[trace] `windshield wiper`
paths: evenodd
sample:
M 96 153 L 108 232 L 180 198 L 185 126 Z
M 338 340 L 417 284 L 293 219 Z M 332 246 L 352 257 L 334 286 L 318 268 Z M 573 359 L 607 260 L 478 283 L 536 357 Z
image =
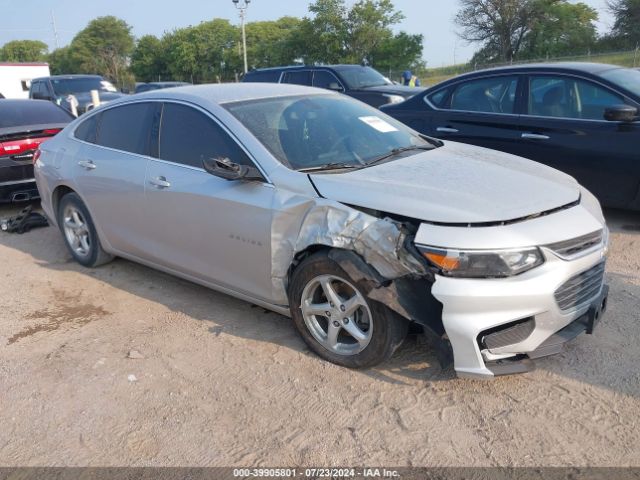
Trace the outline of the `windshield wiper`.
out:
M 396 148 L 385 154 L 367 163 L 366 166 L 371 166 L 382 162 L 388 159 L 405 152 L 417 150 L 432 150 L 434 147 L 430 145 L 424 145 L 422 146 L 410 146 L 406 147 Z
M 335 163 L 329 163 L 318 166 L 311 167 L 300 169 L 297 171 L 306 173 L 310 172 L 314 172 L 328 170 L 350 169 L 354 169 L 361 168 L 363 165 L 355 165 L 351 164 L 341 163 L 333 162 Z

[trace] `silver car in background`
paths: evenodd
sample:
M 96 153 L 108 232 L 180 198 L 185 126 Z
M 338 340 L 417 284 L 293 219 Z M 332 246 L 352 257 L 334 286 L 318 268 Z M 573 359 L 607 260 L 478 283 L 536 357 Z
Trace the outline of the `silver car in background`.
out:
M 119 255 L 291 316 L 304 341 L 320 356 L 343 367 L 368 367 L 387 360 L 404 339 L 410 322 L 420 325 L 452 353 L 457 375 L 485 378 L 531 370 L 531 359 L 559 352 L 567 341 L 585 331 L 590 334 L 606 306 L 608 289 L 603 278 L 609 234 L 598 201 L 569 176 L 533 162 L 494 151 L 425 137 L 369 106 L 334 92 L 290 85 L 244 84 L 189 87 L 141 94 L 100 107 L 74 122 L 38 151 L 35 172 L 45 214 L 60 229 L 72 256 L 81 264 L 93 268 Z

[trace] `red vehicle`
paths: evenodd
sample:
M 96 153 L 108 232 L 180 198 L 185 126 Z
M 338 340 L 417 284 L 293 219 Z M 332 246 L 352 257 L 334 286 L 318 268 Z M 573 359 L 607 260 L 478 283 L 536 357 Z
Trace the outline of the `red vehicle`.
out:
M 19 100 L 1 99 L 0 104 L 0 202 L 12 202 L 27 201 L 39 197 L 33 174 L 33 159 L 35 151 L 41 143 L 55 135 L 74 119 L 71 114 L 51 102 L 36 100 Z

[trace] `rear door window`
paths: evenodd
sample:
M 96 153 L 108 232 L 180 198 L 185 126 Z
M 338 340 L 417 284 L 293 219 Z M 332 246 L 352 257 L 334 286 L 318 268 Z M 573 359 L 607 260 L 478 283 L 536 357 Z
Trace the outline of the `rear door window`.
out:
M 329 71 L 325 70 L 316 70 L 313 75 L 313 86 L 319 88 L 336 90 L 342 86 L 339 81 L 335 75 Z
M 97 143 L 102 146 L 141 155 L 151 155 L 150 143 L 155 104 L 148 102 L 120 106 L 103 111 L 101 115 Z
M 512 114 L 514 111 L 518 78 L 517 76 L 496 76 L 494 77 L 475 79 L 462 83 L 455 87 L 451 97 L 450 109 L 455 110 L 504 114 Z
M 160 131 L 160 138 L 159 159 L 198 168 L 203 168 L 203 160 L 215 158 L 227 158 L 238 164 L 254 166 L 240 146 L 215 122 L 205 114 L 189 106 L 171 103 L 166 103 L 163 110 Z
M 295 84 L 300 85 L 311 86 L 312 81 L 311 78 L 312 71 L 308 70 L 296 70 L 285 72 L 283 76 L 282 83 Z
M 595 120 L 604 120 L 604 113 L 606 108 L 616 105 L 625 104 L 623 97 L 598 84 L 576 77 L 547 75 L 549 76 L 530 76 L 528 110 L 530 115 L 561 118 Z

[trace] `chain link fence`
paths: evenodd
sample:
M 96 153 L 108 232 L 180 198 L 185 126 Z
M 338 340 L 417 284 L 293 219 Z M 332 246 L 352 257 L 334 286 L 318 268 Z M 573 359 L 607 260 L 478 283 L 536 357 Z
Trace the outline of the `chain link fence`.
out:
M 469 63 L 437 68 L 429 68 L 414 72 L 421 80 L 423 85 L 433 85 L 452 77 L 462 74 L 484 69 L 515 65 L 545 62 L 585 62 L 604 63 L 633 68 L 640 68 L 640 46 L 633 50 L 619 51 L 602 53 L 600 52 L 596 53 L 586 52 L 580 55 L 552 57 L 548 56 L 543 58 L 531 59 L 519 61 L 496 63 Z M 388 76 L 393 80 L 400 81 L 403 72 L 388 72 Z

